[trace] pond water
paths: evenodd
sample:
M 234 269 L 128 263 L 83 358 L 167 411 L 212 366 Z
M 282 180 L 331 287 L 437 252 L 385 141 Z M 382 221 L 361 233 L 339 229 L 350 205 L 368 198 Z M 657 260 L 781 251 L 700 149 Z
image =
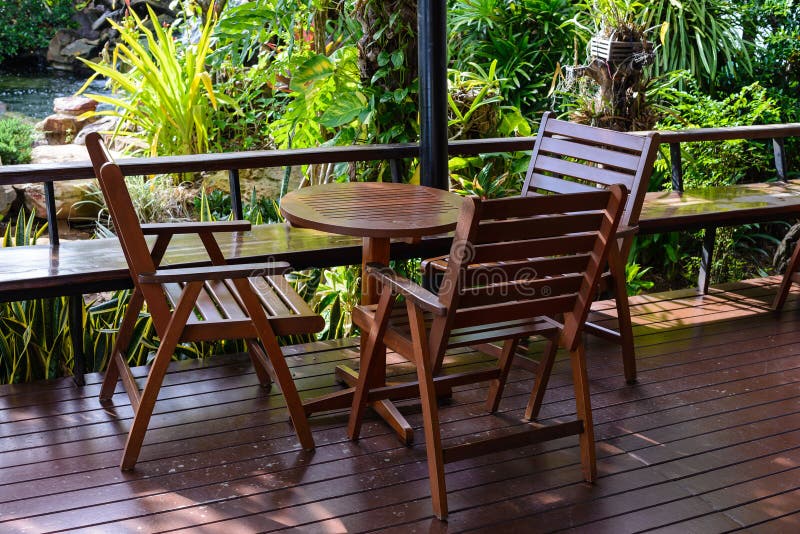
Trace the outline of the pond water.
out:
M 46 70 L 41 72 L 24 73 L 0 72 L 0 101 L 6 105 L 8 111 L 22 114 L 40 120 L 53 113 L 53 98 L 74 95 L 89 76 L 80 77 L 73 74 L 54 70 Z M 89 92 L 96 93 L 106 93 L 103 81 L 97 80 L 92 84 Z

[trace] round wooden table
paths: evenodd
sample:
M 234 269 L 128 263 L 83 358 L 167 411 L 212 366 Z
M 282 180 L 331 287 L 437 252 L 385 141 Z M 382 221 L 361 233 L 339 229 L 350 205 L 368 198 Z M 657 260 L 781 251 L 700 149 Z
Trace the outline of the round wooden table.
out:
M 450 192 L 427 187 L 405 184 L 365 182 L 351 182 L 312 186 L 291 192 L 282 198 L 280 209 L 282 214 L 292 225 L 345 235 L 363 237 L 362 270 L 367 263 L 376 262 L 388 265 L 390 254 L 390 239 L 395 238 L 415 238 L 447 232 L 455 228 L 463 197 Z M 374 281 L 365 278 L 362 282 L 362 304 L 372 304 L 377 302 L 377 288 Z
M 417 238 L 446 232 L 455 228 L 463 198 L 447 191 L 407 184 L 352 182 L 312 186 L 292 192 L 282 198 L 280 209 L 282 214 L 292 225 L 363 238 L 362 273 L 368 263 L 375 262 L 388 265 L 390 254 L 390 239 L 395 238 Z M 336 366 L 336 376 L 351 388 L 326 395 L 315 401 L 303 403 L 307 414 L 349 407 L 358 374 L 348 366 Z M 372 404 L 373 408 L 394 430 L 405 444 L 410 444 L 413 439 L 413 429 L 390 400 L 381 400 Z M 369 277 L 362 277 L 362 304 L 376 304 L 378 297 L 377 282 Z M 372 388 L 385 385 L 385 352 L 375 357 L 384 359 L 383 364 L 376 361 L 379 372 L 370 378 Z

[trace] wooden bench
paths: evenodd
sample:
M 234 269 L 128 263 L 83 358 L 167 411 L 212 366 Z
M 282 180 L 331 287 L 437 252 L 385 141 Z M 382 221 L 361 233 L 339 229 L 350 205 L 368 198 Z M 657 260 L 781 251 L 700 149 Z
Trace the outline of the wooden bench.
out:
M 800 136 L 800 123 L 788 124 L 661 132 L 661 142 L 669 145 L 672 156 L 673 192 L 654 192 L 646 195 L 639 223 L 640 234 L 702 229 L 706 232 L 699 284 L 700 290 L 707 291 L 716 227 L 800 216 L 800 181 L 793 180 L 683 191 L 680 151 L 680 143 L 737 139 L 757 139 L 772 140 L 778 180 L 787 178 L 783 138 Z M 39 297 L 72 296 L 133 287 L 117 239 L 60 242 L 57 231 L 53 181 L 90 178 L 94 176 L 91 164 L 87 161 L 54 165 L 23 165 L 0 167 L 0 184 L 45 183 L 51 244 L 28 247 L 0 248 L 0 301 L 13 301 Z M 242 208 L 238 169 L 378 160 L 394 161 L 418 157 L 419 149 L 415 144 L 344 147 L 145 158 L 131 158 L 118 161 L 125 175 L 225 170 L 229 172 L 233 211 L 241 219 Z M 360 263 L 361 243 L 358 238 L 339 236 L 281 225 L 256 226 L 245 243 L 222 242 L 225 252 L 244 261 L 270 258 L 288 262 L 298 269 Z M 464 156 L 498 152 L 530 151 L 536 138 L 509 138 L 451 142 L 449 154 Z M 393 259 L 431 256 L 447 253 L 450 238 L 438 237 L 413 244 L 399 243 L 391 248 Z M 82 303 L 80 298 L 71 298 L 70 315 L 76 358 L 75 380 L 81 384 L 84 364 L 80 349 Z M 183 236 L 175 242 L 177 252 L 165 258 L 167 264 L 201 262 L 190 236 Z

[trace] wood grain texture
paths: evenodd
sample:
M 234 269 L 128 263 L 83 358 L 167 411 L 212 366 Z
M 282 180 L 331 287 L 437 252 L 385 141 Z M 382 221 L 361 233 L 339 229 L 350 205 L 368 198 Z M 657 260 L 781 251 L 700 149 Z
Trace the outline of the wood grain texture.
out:
M 281 212 L 292 225 L 340 234 L 376 238 L 419 237 L 447 232 L 454 228 L 463 197 L 449 192 L 431 188 L 406 184 L 351 182 L 320 185 L 304 188 L 287 194 L 281 201 Z

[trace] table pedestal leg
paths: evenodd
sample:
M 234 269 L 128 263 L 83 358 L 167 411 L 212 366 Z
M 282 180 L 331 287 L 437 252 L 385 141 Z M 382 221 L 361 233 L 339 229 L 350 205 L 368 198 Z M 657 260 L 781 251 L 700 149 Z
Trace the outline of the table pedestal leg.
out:
M 387 238 L 376 238 L 364 237 L 362 247 L 362 296 L 361 301 L 362 305 L 376 304 L 378 300 L 378 292 L 377 281 L 367 275 L 366 266 L 369 263 L 379 263 L 388 266 L 390 257 L 390 240 Z
M 370 405 L 378 415 L 387 422 L 405 445 L 411 445 L 413 442 L 413 429 L 401 413 L 397 409 L 391 401 L 387 400 L 381 400 Z M 336 378 L 350 387 L 355 387 L 358 377 L 358 373 L 350 367 L 342 365 L 336 367 L 335 372 Z

